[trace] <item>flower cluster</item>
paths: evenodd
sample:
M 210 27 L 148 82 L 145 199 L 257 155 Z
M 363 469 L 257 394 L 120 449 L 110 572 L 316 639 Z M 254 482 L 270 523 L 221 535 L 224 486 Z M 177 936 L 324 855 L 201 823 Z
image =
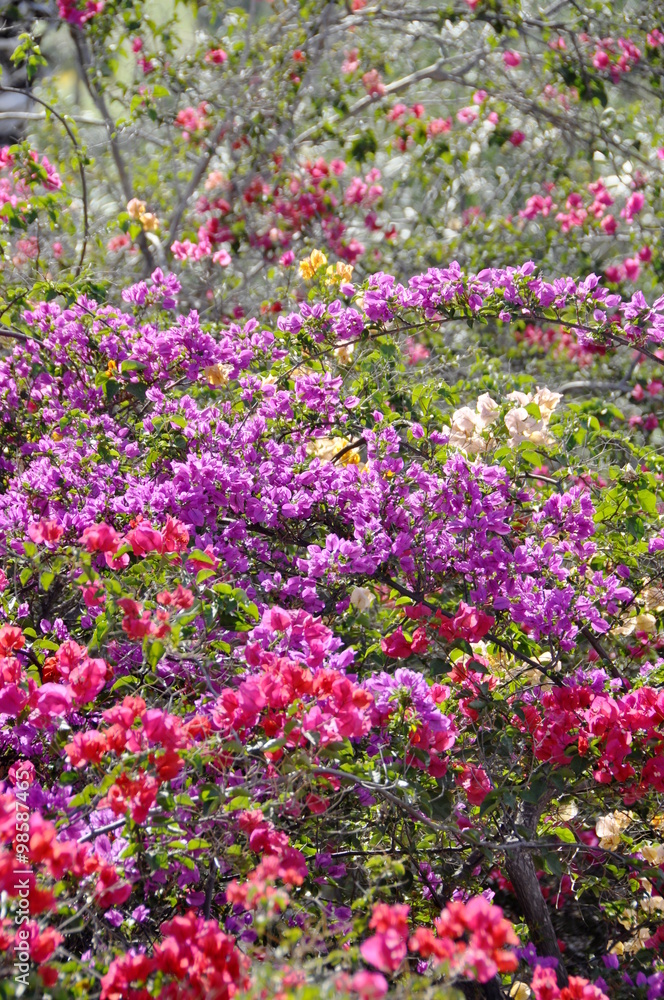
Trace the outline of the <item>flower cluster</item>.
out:
M 649 471 L 607 473 L 640 532 L 637 556 L 649 562 L 646 588 L 634 552 L 615 548 L 609 490 L 587 469 L 568 477 L 555 453 L 556 420 L 570 420 L 559 393 L 523 380 L 516 391 L 483 391 L 474 410 L 450 406 L 434 415 L 428 388 L 404 384 L 410 331 L 420 325 L 433 334 L 462 319 L 507 324 L 511 316 L 563 326 L 583 343 L 642 346 L 661 337 L 663 302 L 613 295 L 595 278 L 546 281 L 528 265 L 467 275 L 456 264 L 415 276 L 406 286 L 381 273 L 356 286 L 348 266 L 314 250 L 301 263 L 311 296 L 273 323 L 205 324 L 198 313 L 177 313 L 178 281 L 160 271 L 125 290 L 120 308 L 83 297 L 72 305 L 34 301 L 25 316 L 27 336 L 0 360 L 0 402 L 7 439 L 0 469 L 0 707 L 7 760 L 29 760 L 31 900 L 35 955 L 55 964 L 71 945 L 67 922 L 46 923 L 89 901 L 96 927 L 119 929 L 131 945 L 120 954 L 113 934 L 99 931 L 104 997 L 234 995 L 290 934 L 304 955 L 332 952 L 352 938 L 359 945 L 335 973 L 344 989 L 367 999 L 389 990 L 387 976 L 430 975 L 488 980 L 516 972 L 516 934 L 503 912 L 519 916 L 508 875 L 493 874 L 502 908 L 481 895 L 484 857 L 471 854 L 476 843 L 500 844 L 502 814 L 515 816 L 534 765 L 552 796 L 577 779 L 612 798 L 600 815 L 562 827 L 561 858 L 576 834 L 592 852 L 554 886 L 541 872 L 542 905 L 557 914 L 574 903 L 576 870 L 626 846 L 624 815 L 635 828 L 664 788 L 662 710 L 657 681 L 661 601 L 656 592 L 661 533 L 658 480 Z M 385 893 L 384 865 L 401 866 L 412 844 L 422 844 L 406 897 L 352 910 L 347 889 L 356 876 Z M 549 448 L 552 474 L 523 475 L 525 456 Z M 377 341 L 390 365 L 386 386 L 366 391 L 375 375 Z M 439 914 L 461 858 L 471 872 L 462 889 Z M 19 854 L 5 848 L 3 887 L 11 886 Z M 659 857 L 649 835 L 635 866 Z M 407 420 L 395 408 L 406 389 L 412 402 Z M 7 824 L 16 800 L 5 781 Z M 600 989 L 580 979 L 564 989 Z M 539 972 L 532 989 L 553 989 Z M 540 820 L 550 851 L 550 818 Z M 10 909 L 21 902 L 7 887 Z M 3 929 L 5 952 L 15 940 Z
M 409 949 L 421 955 L 423 959 L 433 958 L 434 962 L 448 964 L 457 975 L 462 975 L 483 983 L 487 982 L 499 972 L 514 971 L 518 966 L 518 959 L 508 946 L 518 944 L 518 939 L 510 922 L 504 918 L 500 908 L 490 903 L 481 895 L 465 903 L 455 902 L 448 904 L 435 922 L 436 933 L 425 927 L 418 927 L 409 942 Z
M 144 954 L 128 955 L 114 960 L 102 980 L 101 1000 L 124 1000 L 128 995 L 137 993 L 136 986 L 144 984 L 159 972 L 165 984 L 157 994 L 141 990 L 143 996 L 157 996 L 165 999 L 184 989 L 191 1000 L 200 1000 L 212 996 L 224 1000 L 230 1000 L 237 991 L 249 985 L 246 959 L 238 949 L 233 938 L 223 932 L 215 920 L 205 920 L 191 911 L 183 916 L 178 916 L 160 926 L 162 937 L 151 958 Z

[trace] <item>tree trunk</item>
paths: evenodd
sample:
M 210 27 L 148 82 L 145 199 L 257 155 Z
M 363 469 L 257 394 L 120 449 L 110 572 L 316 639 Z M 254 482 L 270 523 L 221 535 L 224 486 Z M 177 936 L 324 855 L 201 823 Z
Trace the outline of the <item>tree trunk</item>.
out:
M 531 853 L 525 850 L 507 851 L 506 870 L 529 929 L 532 942 L 541 956 L 558 959 L 557 977 L 560 988 L 568 984 L 567 975 L 547 904 L 542 895 Z

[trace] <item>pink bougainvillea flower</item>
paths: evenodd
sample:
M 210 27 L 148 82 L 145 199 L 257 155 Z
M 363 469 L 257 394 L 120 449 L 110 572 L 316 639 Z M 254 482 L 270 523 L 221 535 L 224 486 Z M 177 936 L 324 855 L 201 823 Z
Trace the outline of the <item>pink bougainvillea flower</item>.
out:
M 362 957 L 370 964 L 382 972 L 392 973 L 398 969 L 407 953 L 407 943 L 409 934 L 408 917 L 410 906 L 402 904 L 391 905 L 379 903 L 374 905 L 369 926 L 377 932 L 361 944 L 360 949 Z
M 216 65 L 221 65 L 227 61 L 228 57 L 227 52 L 220 48 L 210 50 L 206 53 L 205 60 L 207 62 Z
M 412 653 L 412 642 L 406 639 L 400 626 L 395 632 L 381 640 L 381 648 L 385 655 L 391 658 L 408 658 Z
M 441 621 L 438 631 L 440 636 L 450 641 L 460 638 L 472 643 L 479 642 L 495 624 L 495 619 L 476 608 L 468 605 L 462 601 L 455 616 L 451 619 L 441 615 L 437 616 Z
M 38 544 L 44 544 L 50 548 L 54 548 L 57 544 L 63 533 L 64 529 L 54 520 L 41 520 L 28 526 L 28 534 L 32 541 Z
M 134 555 L 144 557 L 153 552 L 160 553 L 164 552 L 164 539 L 159 531 L 146 522 L 141 522 L 127 533 L 126 540 L 131 546 Z
M 470 804 L 478 806 L 482 804 L 488 793 L 491 789 L 490 781 L 485 771 L 481 767 L 465 766 L 456 779 L 458 785 L 463 788 Z
M 121 538 L 118 534 L 115 529 L 104 522 L 97 524 L 91 525 L 85 528 L 79 541 L 84 545 L 88 552 L 92 552 L 99 551 L 105 553 L 115 553 L 121 544 Z
M 349 986 L 350 990 L 359 994 L 361 1000 L 379 1000 L 388 992 L 388 983 L 384 976 L 380 973 L 370 972 L 367 970 L 361 970 L 354 975 L 350 981 Z

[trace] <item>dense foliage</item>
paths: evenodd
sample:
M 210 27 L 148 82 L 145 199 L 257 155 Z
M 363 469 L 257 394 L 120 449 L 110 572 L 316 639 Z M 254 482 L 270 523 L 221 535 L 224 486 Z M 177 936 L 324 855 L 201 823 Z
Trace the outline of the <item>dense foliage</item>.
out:
M 326 2 L 156 7 L 135 0 L 61 0 L 27 24 L 13 58 L 35 88 L 26 137 L 1 151 L 0 562 L 0 995 L 110 1000 L 422 996 L 596 1000 L 664 996 L 664 637 L 664 461 L 661 454 L 664 339 L 661 248 L 661 78 L 664 41 L 655 4 L 470 2 Z M 75 62 L 77 85 L 67 97 L 67 52 Z

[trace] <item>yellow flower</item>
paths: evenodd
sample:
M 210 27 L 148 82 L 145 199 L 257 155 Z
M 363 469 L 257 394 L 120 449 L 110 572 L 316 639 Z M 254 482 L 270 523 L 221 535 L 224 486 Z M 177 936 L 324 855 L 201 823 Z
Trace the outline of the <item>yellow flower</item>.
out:
M 320 437 L 309 443 L 308 448 L 308 453 L 318 458 L 323 462 L 329 462 L 333 460 L 340 451 L 347 447 L 350 443 L 347 439 L 340 437 L 333 438 L 325 437 Z M 339 460 L 342 465 L 346 466 L 350 464 L 360 465 L 360 457 L 356 449 L 346 450 Z
M 132 220 L 138 221 L 141 215 L 146 212 L 146 203 L 136 198 L 132 198 L 127 205 L 127 213 Z
M 327 286 L 348 282 L 351 281 L 353 266 L 342 262 L 337 262 L 335 266 L 329 266 L 326 271 L 327 277 L 325 282 Z
M 204 368 L 203 371 L 210 385 L 217 387 L 227 384 L 231 369 L 230 365 L 217 364 Z
M 110 378 L 117 369 L 116 363 L 112 358 L 108 362 L 106 374 Z
M 144 212 L 139 215 L 139 220 L 145 232 L 156 232 L 160 226 L 160 222 L 158 218 L 155 214 L 148 212 Z
M 299 265 L 299 272 L 302 278 L 309 280 L 313 278 L 317 271 L 327 263 L 327 258 L 325 254 L 319 250 L 316 249 L 311 252 L 310 256 L 302 260 Z

